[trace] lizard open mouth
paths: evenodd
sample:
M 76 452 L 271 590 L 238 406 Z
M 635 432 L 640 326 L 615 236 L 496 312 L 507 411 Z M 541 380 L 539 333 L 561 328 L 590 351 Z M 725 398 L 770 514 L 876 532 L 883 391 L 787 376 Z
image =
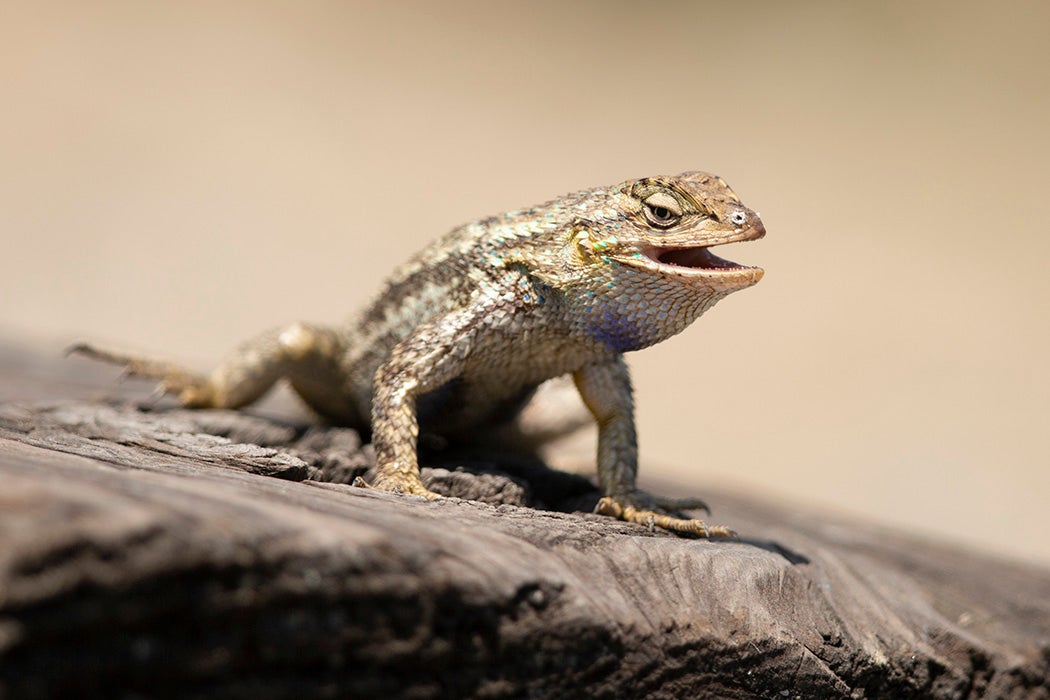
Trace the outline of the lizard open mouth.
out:
M 655 272 L 684 279 L 702 280 L 704 285 L 731 290 L 754 284 L 762 278 L 764 271 L 758 267 L 743 265 L 718 256 L 711 252 L 710 247 L 682 247 L 678 248 L 654 246 L 645 246 L 636 253 L 634 260 L 627 259 L 623 261 L 647 267 Z
M 646 256 L 658 263 L 678 267 L 708 270 L 743 269 L 748 269 L 748 267 L 722 258 L 712 253 L 708 247 L 686 248 L 654 248 L 648 251 Z
M 718 256 L 710 250 L 716 246 L 755 240 L 763 237 L 765 230 L 757 220 L 754 226 L 708 237 L 707 245 L 655 245 L 648 243 L 640 245 L 632 255 L 621 258 L 622 262 L 645 268 L 663 275 L 676 277 L 685 280 L 694 280 L 707 287 L 731 291 L 755 284 L 764 274 L 763 268 L 744 265 Z

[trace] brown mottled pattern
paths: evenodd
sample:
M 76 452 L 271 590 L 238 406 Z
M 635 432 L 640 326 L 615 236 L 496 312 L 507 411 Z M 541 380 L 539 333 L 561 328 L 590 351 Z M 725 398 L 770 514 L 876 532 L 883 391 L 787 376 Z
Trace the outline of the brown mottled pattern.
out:
M 436 498 L 420 481 L 416 453 L 421 420 L 430 431 L 451 436 L 469 435 L 507 417 L 543 381 L 570 373 L 599 427 L 597 466 L 603 498 L 598 511 L 628 520 L 702 535 L 729 535 L 731 530 L 678 516 L 677 510 L 703 508 L 701 500 L 661 500 L 636 489 L 637 449 L 631 384 L 623 353 L 648 347 L 680 332 L 724 296 L 759 282 L 763 270 L 725 261 L 708 252 L 710 246 L 762 237 L 764 226 L 719 177 L 693 171 L 672 177 L 652 177 L 570 194 L 541 205 L 492 217 L 458 228 L 425 249 L 395 271 L 370 306 L 340 331 L 298 323 L 249 342 L 208 377 L 191 374 L 174 365 L 81 345 L 75 350 L 127 366 L 130 372 L 160 379 L 162 388 L 190 406 L 237 407 L 253 402 L 282 377 L 323 417 L 371 431 L 380 469 L 373 487 Z

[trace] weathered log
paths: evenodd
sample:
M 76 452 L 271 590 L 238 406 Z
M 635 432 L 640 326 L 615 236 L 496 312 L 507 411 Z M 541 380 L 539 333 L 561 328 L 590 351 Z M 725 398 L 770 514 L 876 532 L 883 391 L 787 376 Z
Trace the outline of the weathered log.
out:
M 1050 697 L 1050 572 L 946 547 L 880 528 L 720 493 L 707 494 L 719 517 L 742 532 L 737 542 L 683 538 L 587 513 L 599 495 L 589 481 L 516 455 L 447 451 L 428 454 L 430 487 L 459 497 L 432 502 L 349 486 L 371 463 L 370 451 L 353 431 L 238 412 L 148 408 L 124 401 L 54 400 L 66 388 L 77 397 L 99 382 L 35 382 L 2 352 L 0 378 L 20 376 L 1 397 L 22 399 L 0 405 L 0 697 L 617 697 Z

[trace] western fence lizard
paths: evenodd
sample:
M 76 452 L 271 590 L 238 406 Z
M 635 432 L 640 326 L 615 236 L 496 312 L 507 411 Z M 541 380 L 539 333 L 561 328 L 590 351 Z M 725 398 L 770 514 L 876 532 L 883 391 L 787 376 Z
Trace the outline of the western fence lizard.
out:
M 207 377 L 171 364 L 81 344 L 71 350 L 125 366 L 129 373 L 161 380 L 160 388 L 191 407 L 240 407 L 255 401 L 282 377 L 321 417 L 371 432 L 377 458 L 376 489 L 437 498 L 422 482 L 417 461 L 419 426 L 438 435 L 467 436 L 514 415 L 543 381 L 569 374 L 598 425 L 597 471 L 602 497 L 597 512 L 642 524 L 707 536 L 731 536 L 733 531 L 682 516 L 680 510 L 707 509 L 700 499 L 659 499 L 636 488 L 637 450 L 632 390 L 624 353 L 645 348 L 677 334 L 723 297 L 759 282 L 764 271 L 717 258 L 710 247 L 760 238 L 766 233 L 758 214 L 744 206 L 723 180 L 713 175 L 691 171 L 674 177 L 652 177 L 570 194 L 538 206 L 484 219 L 455 229 L 401 266 L 362 314 L 340 329 L 297 323 L 251 341 Z

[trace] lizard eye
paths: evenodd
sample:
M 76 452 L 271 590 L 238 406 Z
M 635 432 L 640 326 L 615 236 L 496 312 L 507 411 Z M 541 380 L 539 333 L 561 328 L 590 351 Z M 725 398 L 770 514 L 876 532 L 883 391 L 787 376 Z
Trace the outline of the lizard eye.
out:
M 669 228 L 677 224 L 681 218 L 680 207 L 675 199 L 668 195 L 657 193 L 645 201 L 645 214 L 649 223 L 658 228 Z

